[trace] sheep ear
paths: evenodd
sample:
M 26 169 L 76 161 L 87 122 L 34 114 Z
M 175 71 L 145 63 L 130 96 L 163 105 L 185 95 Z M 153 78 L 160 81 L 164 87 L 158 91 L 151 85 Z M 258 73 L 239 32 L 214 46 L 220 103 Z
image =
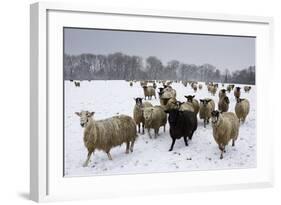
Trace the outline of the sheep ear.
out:
M 199 101 L 203 103 L 205 101 L 203 99 L 199 99 L 201 100 Z
M 194 98 L 196 96 L 194 95 L 191 97 Z
M 93 116 L 95 112 L 90 112 L 86 115 L 89 117 L 92 117 Z
M 81 113 L 77 112 L 74 113 L 79 116 L 80 117 L 81 117 Z
M 183 96 L 186 98 L 188 98 L 188 96 Z

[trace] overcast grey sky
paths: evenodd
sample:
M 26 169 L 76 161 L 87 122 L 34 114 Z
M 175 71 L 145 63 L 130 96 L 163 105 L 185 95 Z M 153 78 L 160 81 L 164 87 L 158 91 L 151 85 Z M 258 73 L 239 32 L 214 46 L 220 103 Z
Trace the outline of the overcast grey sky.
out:
M 232 71 L 243 69 L 251 65 L 255 65 L 255 38 L 251 37 L 216 36 L 210 35 L 180 34 L 143 32 L 122 31 L 87 29 L 65 28 L 64 32 L 65 48 L 65 53 L 75 55 L 84 53 L 101 54 L 108 54 L 116 52 L 121 52 L 128 55 L 136 55 L 145 58 L 149 56 L 155 56 L 161 60 L 164 64 L 171 60 L 178 60 L 183 63 L 200 65 L 207 63 L 212 64 L 222 71 L 226 68 Z

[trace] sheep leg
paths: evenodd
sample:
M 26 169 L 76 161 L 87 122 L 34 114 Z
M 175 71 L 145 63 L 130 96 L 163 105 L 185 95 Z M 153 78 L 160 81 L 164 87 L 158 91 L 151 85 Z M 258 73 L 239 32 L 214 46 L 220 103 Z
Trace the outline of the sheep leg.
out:
M 206 128 L 206 119 L 204 119 L 204 128 Z
M 152 137 L 150 132 L 150 128 L 148 128 L 148 133 L 150 140 Z
M 88 153 L 86 161 L 84 162 L 83 167 L 87 167 L 89 163 L 91 155 L 94 151 L 88 151 Z
M 164 133 L 165 131 L 165 126 L 167 125 L 162 126 L 164 127 Z
M 221 151 L 220 159 L 223 159 L 223 151 Z
M 232 142 L 232 146 L 235 146 L 235 140 L 233 138 Z
M 221 144 L 219 146 L 220 151 L 221 149 L 221 154 L 220 159 L 223 159 L 223 153 L 225 153 L 226 152 L 225 147 L 225 145 Z
M 106 152 L 109 160 L 113 160 L 112 159 L 111 155 L 109 151 Z
M 188 146 L 188 143 L 187 136 L 184 136 L 184 141 L 186 146 Z
M 140 122 L 138 125 L 138 133 L 140 133 Z
M 132 142 L 131 140 L 130 151 L 133 152 L 134 144 L 135 140 L 133 138 Z
M 142 123 L 142 134 L 145 134 L 144 125 L 144 123 Z
M 154 129 L 155 139 L 156 139 L 159 134 L 158 135 L 159 131 L 159 127 L 158 129 Z
M 124 153 L 128 154 L 129 153 L 130 141 L 127 141 L 126 144 L 126 152 Z
M 170 151 L 174 150 L 173 149 L 173 147 L 175 143 L 176 139 L 175 140 L 173 137 L 171 146 L 169 150 Z

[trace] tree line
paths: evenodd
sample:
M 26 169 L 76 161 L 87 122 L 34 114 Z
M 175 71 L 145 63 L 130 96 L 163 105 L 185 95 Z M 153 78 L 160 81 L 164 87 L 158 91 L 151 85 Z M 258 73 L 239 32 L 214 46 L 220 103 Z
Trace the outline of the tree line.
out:
M 189 80 L 210 82 L 212 81 L 216 82 L 229 83 L 255 84 L 255 66 L 250 66 L 246 68 L 232 72 L 227 69 L 222 71 L 210 64 L 196 65 L 183 63 L 176 60 L 170 60 L 167 64 L 163 64 L 160 59 L 154 56 L 151 56 L 145 59 L 138 56 L 131 56 L 118 52 L 113 54 L 105 55 L 86 54 L 76 55 L 72 55 L 64 54 L 64 79 L 67 80 Z

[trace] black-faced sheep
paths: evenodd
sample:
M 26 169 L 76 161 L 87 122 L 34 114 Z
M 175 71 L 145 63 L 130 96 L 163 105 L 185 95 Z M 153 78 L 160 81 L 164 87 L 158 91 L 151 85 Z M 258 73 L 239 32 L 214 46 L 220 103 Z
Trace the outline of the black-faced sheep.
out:
M 152 107 L 153 105 L 151 103 L 147 102 L 142 102 L 142 98 L 134 98 L 134 99 L 136 103 L 134 107 L 133 113 L 133 117 L 137 126 L 138 126 L 138 133 L 140 133 L 140 128 L 142 124 L 142 132 L 144 135 L 144 123 L 145 123 L 143 115 L 143 109 L 146 107 Z
M 231 90 L 233 90 L 235 86 L 234 84 L 230 84 L 227 86 L 227 90 L 230 94 Z
M 218 105 L 218 110 L 220 110 L 222 112 L 227 112 L 229 108 L 229 104 L 230 102 L 228 97 L 227 96 L 223 96 L 225 97 L 221 97 L 219 100 Z
M 195 113 L 190 111 L 180 111 L 177 109 L 171 109 L 173 110 L 165 111 L 170 114 L 169 115 L 168 120 L 170 127 L 170 136 L 172 139 L 172 143 L 170 148 L 169 151 L 172 151 L 175 143 L 176 139 L 181 139 L 179 138 L 184 137 L 185 145 L 188 146 L 188 141 L 187 136 L 191 141 L 194 132 L 196 131 L 197 127 L 197 118 Z
M 235 141 L 237 140 L 239 133 L 239 121 L 237 117 L 234 113 L 230 112 L 221 113 L 218 111 L 214 111 L 210 114 L 212 114 L 212 120 L 211 118 L 213 131 L 213 136 L 221 151 L 220 159 L 223 159 L 223 154 L 225 151 L 225 146 L 228 145 L 229 141 L 232 140 L 232 146 L 235 146 Z
M 246 99 L 236 98 L 235 112 L 240 122 L 241 120 L 243 124 L 244 123 L 248 114 L 249 114 L 250 108 L 250 104 L 248 100 Z
M 116 116 L 102 120 L 95 121 L 93 118 L 94 112 L 84 111 L 80 112 L 75 112 L 80 118 L 80 124 L 84 129 L 84 136 L 83 138 L 85 147 L 87 148 L 88 152 L 87 158 L 83 166 L 88 166 L 92 152 L 93 154 L 95 150 L 102 150 L 107 153 L 109 160 L 112 160 L 110 153 L 111 148 L 115 147 L 124 143 L 126 143 L 126 153 L 129 153 L 129 149 L 132 153 L 134 144 L 137 137 L 136 125 L 133 119 L 129 116 L 123 115 Z
M 195 95 L 189 95 L 184 97 L 188 100 L 186 101 L 192 103 L 194 110 L 194 111 L 196 114 L 197 115 L 199 111 L 199 107 L 200 108 L 198 100 L 197 101 L 194 97 L 196 96 Z
M 200 119 L 203 119 L 204 121 L 204 127 L 206 127 L 206 124 L 209 123 L 209 119 L 211 118 L 211 112 L 215 110 L 215 102 L 211 99 L 206 98 L 204 99 L 200 99 L 200 106 L 199 115 Z
M 241 94 L 241 90 L 240 92 L 241 88 L 239 87 L 235 87 L 234 91 L 234 95 L 236 98 L 240 98 Z
M 249 93 L 250 89 L 251 91 L 251 86 L 244 86 L 244 91 L 247 93 Z
M 80 81 L 75 80 L 74 83 L 76 87 L 80 87 Z
M 162 125 L 164 127 L 164 131 L 165 133 L 165 128 L 167 121 L 167 116 L 164 110 L 161 106 L 155 106 L 153 107 L 147 107 L 143 109 L 143 113 L 145 121 L 145 128 L 149 129 L 148 130 L 149 137 L 152 138 L 150 133 L 150 129 L 154 129 L 155 139 L 159 133 L 159 129 Z
M 155 98 L 156 99 L 155 89 L 151 86 L 143 86 L 143 89 L 145 98 L 145 100 L 147 96 L 149 101 L 150 99 L 151 101 L 153 95 Z

